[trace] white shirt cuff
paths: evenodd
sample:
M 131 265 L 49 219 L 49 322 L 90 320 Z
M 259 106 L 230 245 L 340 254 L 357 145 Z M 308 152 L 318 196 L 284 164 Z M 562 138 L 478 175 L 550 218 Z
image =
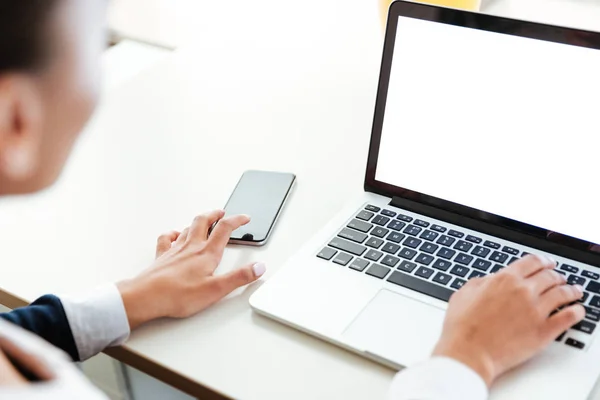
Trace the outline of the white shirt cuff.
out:
M 70 295 L 59 296 L 67 317 L 81 361 L 88 359 L 108 347 L 117 346 L 125 342 L 129 336 L 130 329 L 125 308 L 120 293 L 115 284 L 107 284 L 89 292 Z
M 470 368 L 455 360 L 443 357 L 434 357 L 424 362 L 403 370 L 396 375 L 393 381 L 388 396 L 388 400 L 484 400 L 488 398 L 488 389 L 482 378 Z

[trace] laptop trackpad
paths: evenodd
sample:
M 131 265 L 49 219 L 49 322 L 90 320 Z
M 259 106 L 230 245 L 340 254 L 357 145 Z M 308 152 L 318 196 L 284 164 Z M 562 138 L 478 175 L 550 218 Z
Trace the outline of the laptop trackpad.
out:
M 431 353 L 440 335 L 444 316 L 444 310 L 391 291 L 382 289 L 377 294 L 346 329 L 343 335 L 350 343 L 369 352 L 403 366 L 407 366 L 426 359 Z

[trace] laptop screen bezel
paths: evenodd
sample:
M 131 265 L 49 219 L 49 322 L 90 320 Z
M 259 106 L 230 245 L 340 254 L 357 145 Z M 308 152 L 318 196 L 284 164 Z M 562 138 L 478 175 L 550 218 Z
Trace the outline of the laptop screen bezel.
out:
M 545 242 L 550 246 L 545 246 L 548 250 L 568 247 L 567 255 L 580 261 L 600 266 L 600 245 L 487 212 L 380 181 L 375 178 L 385 110 L 398 21 L 399 16 L 498 33 L 596 49 L 600 49 L 600 33 L 577 29 L 549 25 L 494 16 L 465 11 L 398 0 L 391 4 L 389 11 L 373 122 L 364 186 L 364 190 L 390 197 L 398 197 L 475 220 L 501 227 L 509 231 L 518 232 L 520 237 L 524 234 Z M 573 43 L 575 37 L 585 37 L 588 43 Z M 566 252 L 556 251 L 561 255 Z

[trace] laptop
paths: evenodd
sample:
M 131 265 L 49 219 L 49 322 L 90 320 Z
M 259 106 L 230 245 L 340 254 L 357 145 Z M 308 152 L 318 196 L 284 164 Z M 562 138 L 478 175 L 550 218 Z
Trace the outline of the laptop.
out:
M 428 358 L 440 334 L 448 299 L 471 278 L 494 274 L 528 253 L 549 255 L 558 262 L 556 270 L 568 277 L 568 283 L 584 285 L 586 318 L 556 339 L 543 353 L 501 378 L 491 390 L 492 399 L 584 399 L 589 395 L 600 373 L 600 245 L 600 163 L 599 148 L 600 34 L 590 32 L 401 1 L 390 6 L 363 191 L 311 239 L 284 266 L 251 297 L 250 304 L 257 312 L 394 368 L 409 366 Z

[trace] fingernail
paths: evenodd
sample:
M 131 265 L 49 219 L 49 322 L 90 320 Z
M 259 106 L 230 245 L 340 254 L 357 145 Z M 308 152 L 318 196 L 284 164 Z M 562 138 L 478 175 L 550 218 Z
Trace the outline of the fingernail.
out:
M 584 289 L 583 286 L 579 285 L 574 285 L 575 288 L 581 293 L 583 293 Z
M 253 270 L 256 277 L 261 277 L 266 271 L 266 265 L 263 263 L 257 263 L 252 266 Z
M 251 217 L 249 215 L 245 214 L 243 214 L 243 218 L 244 217 L 249 220 L 251 220 Z

